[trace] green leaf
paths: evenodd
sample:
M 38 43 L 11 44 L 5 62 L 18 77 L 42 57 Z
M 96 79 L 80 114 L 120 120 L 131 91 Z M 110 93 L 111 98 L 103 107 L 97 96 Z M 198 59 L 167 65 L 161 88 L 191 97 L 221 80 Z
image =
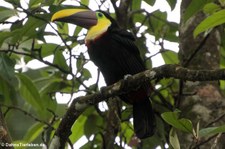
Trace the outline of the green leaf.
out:
M 169 42 L 174 42 L 178 43 L 179 41 L 179 37 L 177 36 L 178 28 L 178 24 L 174 22 L 168 22 L 168 23 L 164 25 L 163 30 L 165 31 L 163 31 L 161 36 L 166 40 L 171 41 Z
M 49 81 L 44 85 L 43 86 L 40 90 L 41 95 L 42 94 L 46 94 L 53 93 L 59 91 L 60 91 L 68 86 L 68 84 L 67 84 L 61 79 L 48 79 Z
M 75 26 L 77 27 L 75 28 L 73 36 L 75 37 L 78 36 L 79 32 L 80 33 L 82 29 L 83 28 L 79 26 Z
M 139 22 L 140 23 L 144 21 L 146 17 L 147 16 L 143 13 L 137 13 L 133 15 L 133 21 L 135 22 Z
M 81 53 L 77 59 L 76 63 L 76 67 L 78 71 L 81 71 L 82 70 L 85 63 L 85 58 L 83 54 Z
M 97 146 L 95 141 L 88 141 L 88 142 L 79 148 L 80 149 L 89 149 L 93 148 L 93 142 L 95 144 L 95 148 L 99 147 Z
M 128 140 L 129 140 L 133 137 L 134 131 L 130 128 L 134 127 L 130 124 L 132 123 L 124 122 L 122 123 L 121 124 L 121 131 L 123 136 L 124 134 L 124 137 Z
M 17 43 L 19 41 L 28 39 L 29 38 L 35 37 L 39 34 L 37 34 L 38 31 L 36 30 L 42 26 L 43 25 L 47 23 L 42 20 L 38 19 L 37 19 L 33 17 L 28 17 L 28 20 L 27 21 L 22 28 L 15 30 L 12 32 L 13 38 L 12 36 L 11 42 L 13 43 Z M 39 16 L 42 17 L 46 17 L 45 15 L 41 15 L 43 16 Z M 23 39 L 24 36 L 26 39 Z
M 144 0 L 146 3 L 152 6 L 154 5 L 156 0 Z
M 81 4 L 86 5 L 88 6 L 89 2 L 89 0 L 81 0 Z
M 212 14 L 217 11 L 221 9 L 220 6 L 214 3 L 209 3 L 205 5 L 203 9 L 204 13 L 208 14 Z
M 13 86 L 8 83 L 8 82 L 1 78 L 1 75 L 0 77 L 0 102 L 3 103 L 4 101 L 4 104 L 9 105 L 14 103 L 14 105 L 16 101 L 17 103 L 17 86 Z
M 91 114 L 91 116 L 90 114 L 86 120 L 84 127 L 84 133 L 88 138 L 93 134 L 95 134 L 99 132 L 100 131 L 100 127 L 97 126 L 101 126 L 102 123 L 101 119 L 102 120 L 100 117 L 95 114 Z
M 194 33 L 194 37 L 195 37 L 201 33 L 207 30 L 222 24 L 225 23 L 225 9 L 220 11 L 219 11 L 213 14 L 205 19 L 195 28 Z
M 87 119 L 87 117 L 83 115 L 80 115 L 79 117 L 74 124 L 71 130 L 72 132 L 72 133 L 69 138 L 70 138 L 71 142 L 74 143 L 84 135 L 84 126 Z
M 170 131 L 169 135 L 169 139 L 171 146 L 175 149 L 180 149 L 180 145 L 178 137 L 175 129 L 173 127 Z
M 42 57 L 46 57 L 51 55 L 55 52 L 54 51 L 58 50 L 62 50 L 64 48 L 60 46 L 60 45 L 52 43 L 44 43 L 42 44 L 35 44 L 35 49 L 40 49 L 41 51 L 41 55 Z
M 66 39 L 68 37 L 69 31 L 68 23 L 65 23 L 57 22 L 57 29 L 60 34 L 62 34 L 62 38 L 63 37 Z
M 42 107 L 41 111 L 43 114 L 41 118 L 44 119 L 48 119 L 51 115 L 52 117 L 51 113 L 46 109 L 49 109 L 53 111 L 55 111 L 57 106 L 56 100 L 53 100 L 54 97 L 51 95 L 54 95 L 54 93 L 60 91 L 61 88 L 65 87 L 65 81 L 64 81 L 60 78 L 55 77 L 53 74 L 49 73 L 50 72 L 54 70 L 50 67 L 43 67 L 45 68 L 35 69 L 30 69 L 23 74 L 30 77 L 29 78 L 35 86 L 35 87 L 38 92 L 40 97 L 39 102 L 41 103 Z
M 28 130 L 24 137 L 23 136 L 23 140 L 29 143 L 33 141 L 41 134 L 43 130 L 45 125 L 43 123 L 37 122 L 31 126 Z
M 225 67 L 225 51 L 224 46 L 225 48 L 225 42 L 222 42 L 222 45 L 220 51 L 220 68 L 224 69 Z M 223 38 L 220 40 L 224 40 L 224 38 Z M 222 80 L 221 79 L 221 81 L 222 81 Z
M 147 30 L 149 34 L 153 35 L 155 36 L 155 40 L 157 40 L 161 38 L 165 35 L 168 30 L 169 27 L 168 26 L 166 23 L 167 18 L 167 14 L 166 12 L 162 12 L 158 10 L 157 10 L 153 12 L 152 12 L 150 16 L 150 20 L 145 22 L 148 23 L 145 25 L 150 26 Z
M 201 10 L 204 6 L 206 4 L 213 1 L 214 0 L 192 0 L 191 2 L 185 11 L 184 16 L 184 21 L 186 22 L 187 20 L 198 12 L 201 11 Z
M 186 132 L 192 133 L 193 127 L 192 123 L 189 119 L 181 118 L 183 119 L 178 119 L 178 112 L 176 111 L 174 112 L 166 112 L 162 114 L 161 115 L 164 120 L 169 124 L 178 129 Z
M 103 122 L 102 118 L 98 115 L 94 107 L 89 107 L 91 108 L 86 109 L 84 113 L 82 114 L 85 115 L 87 118 L 84 125 L 84 134 L 88 137 L 89 137 L 93 134 L 98 134 L 96 133 L 100 132 L 100 127 L 98 126 L 102 126 Z
M 89 70 L 85 68 L 83 68 L 82 71 L 82 77 L 81 75 L 82 80 L 87 80 L 91 78 L 91 74 Z
M 36 87 L 30 78 L 29 79 L 26 75 L 19 73 L 17 75 L 19 79 L 20 83 L 20 89 L 19 87 L 20 93 L 25 100 L 34 108 L 39 112 L 42 112 L 39 114 L 43 114 L 43 112 L 44 106 L 42 104 L 40 95 Z
M 175 52 L 170 50 L 166 50 L 166 51 L 161 53 L 162 56 L 166 64 L 178 64 L 179 62 L 178 58 L 178 54 Z
M 70 68 L 69 67 L 66 62 L 66 60 L 64 56 L 63 55 L 61 50 L 56 50 L 55 55 L 54 53 L 54 58 L 53 63 L 57 65 L 61 68 L 67 71 L 69 71 Z
M 9 18 L 16 15 L 16 10 L 15 9 L 11 9 L 3 7 L 0 7 L 0 20 L 1 22 L 4 21 Z
M 43 0 L 30 0 L 29 3 L 29 8 L 36 8 L 40 6 Z
M 141 8 L 141 4 L 142 0 L 133 0 L 132 3 L 132 10 L 139 10 Z
M 17 86 L 18 82 L 15 76 L 14 68 L 15 64 L 15 62 L 9 58 L 9 56 L 3 53 L 0 53 L 0 77 L 6 81 L 12 86 Z
M 64 104 L 58 104 L 60 103 L 57 104 L 56 102 L 57 109 L 56 107 L 55 114 L 59 116 L 59 117 L 63 117 L 65 113 L 66 113 L 68 109 L 68 105 Z M 57 128 L 56 126 L 55 128 Z
M 205 128 L 200 130 L 199 133 L 200 137 L 205 137 L 214 135 L 220 133 L 224 133 L 225 131 L 225 125 L 221 125 L 223 126 L 215 127 L 211 127 Z
M 9 38 L 10 36 L 11 38 L 12 32 L 5 31 L 3 32 L 0 31 L 0 47 L 2 47 L 5 40 Z
M 19 20 L 15 22 L 11 25 L 10 30 L 11 31 L 15 31 L 13 30 L 19 29 L 23 27 L 23 21 L 21 20 Z
M 167 1 L 170 6 L 172 11 L 174 9 L 177 3 L 177 0 L 167 0 Z

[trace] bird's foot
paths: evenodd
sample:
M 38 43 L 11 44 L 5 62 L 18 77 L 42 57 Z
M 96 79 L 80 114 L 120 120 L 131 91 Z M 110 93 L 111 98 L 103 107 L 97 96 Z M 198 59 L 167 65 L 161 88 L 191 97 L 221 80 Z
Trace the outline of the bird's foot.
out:
M 124 80 L 128 80 L 132 75 L 131 74 L 128 74 L 124 75 Z
M 129 81 L 132 76 L 131 74 L 127 74 L 125 75 L 124 76 L 123 81 L 121 83 L 121 88 L 125 91 L 123 92 L 127 92 L 126 89 L 130 87 L 128 87 L 129 85 Z
M 106 87 L 101 87 L 100 90 L 101 95 L 104 96 L 105 96 L 107 88 L 106 90 Z

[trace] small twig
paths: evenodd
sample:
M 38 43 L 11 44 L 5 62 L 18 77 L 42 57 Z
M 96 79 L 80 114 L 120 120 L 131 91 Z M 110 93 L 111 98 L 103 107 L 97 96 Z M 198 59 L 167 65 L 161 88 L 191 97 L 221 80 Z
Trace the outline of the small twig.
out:
M 210 149 L 217 149 L 217 145 L 219 140 L 222 135 L 222 133 L 219 133 L 216 137 L 213 144 L 212 145 Z
M 60 70 L 62 72 L 66 74 L 70 74 L 70 72 L 62 68 L 55 64 L 49 62 L 45 60 L 41 57 L 39 55 L 39 58 L 38 58 L 35 56 L 31 54 L 24 52 L 22 52 L 14 50 L 0 50 L 0 52 L 3 52 L 8 53 L 9 52 L 17 54 L 26 56 L 36 59 L 45 64 L 56 68 Z
M 210 126 L 219 121 L 225 116 L 225 113 L 223 113 L 223 114 L 212 121 L 208 123 L 205 127 L 205 128 Z
M 210 33 L 208 33 L 203 39 L 198 46 L 194 51 L 192 54 L 191 52 L 191 54 L 188 58 L 182 65 L 182 66 L 187 67 L 194 57 L 202 48 L 205 44 L 210 35 Z
M 198 143 L 193 147 L 190 147 L 190 149 L 199 149 L 200 147 L 201 146 L 212 140 L 213 138 L 217 137 L 218 134 L 216 134 L 212 136 L 205 140 Z
M 71 149 L 75 149 L 73 148 L 73 144 L 71 140 L 69 138 L 68 143 L 69 144 Z
M 118 11 L 118 7 L 116 5 L 117 0 L 111 0 L 112 5 L 115 11 Z
M 54 122 L 58 119 L 58 115 L 55 114 L 55 112 L 48 108 L 47 107 L 47 111 L 49 111 L 53 116 L 52 120 L 50 122 L 51 125 L 55 123 Z
M 9 106 L 4 104 L 0 104 L 0 106 L 5 107 L 9 109 L 13 109 L 21 112 L 25 114 L 23 115 L 26 115 L 30 117 L 36 121 L 37 121 L 46 125 L 54 130 L 55 129 L 52 125 L 45 121 L 40 119 L 28 112 L 18 107 L 14 106 Z

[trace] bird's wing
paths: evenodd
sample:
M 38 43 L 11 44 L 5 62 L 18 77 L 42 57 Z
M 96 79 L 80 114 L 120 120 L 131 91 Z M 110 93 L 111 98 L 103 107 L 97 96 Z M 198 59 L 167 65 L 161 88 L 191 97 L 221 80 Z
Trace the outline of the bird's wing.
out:
M 125 30 L 117 30 L 113 31 L 113 39 L 119 42 L 125 46 L 126 46 L 126 50 L 127 48 L 128 50 L 136 55 L 140 55 L 140 53 L 138 48 L 135 44 L 135 42 L 134 44 L 135 39 L 132 33 L 129 32 Z
M 138 48 L 135 44 L 135 42 L 134 44 L 135 39 L 132 33 L 129 32 L 125 30 L 116 30 L 113 35 L 113 40 L 114 40 L 120 43 L 124 46 L 123 50 L 128 50 L 129 53 L 133 54 L 139 63 L 144 66 L 143 60 L 142 60 L 140 56 L 140 52 Z

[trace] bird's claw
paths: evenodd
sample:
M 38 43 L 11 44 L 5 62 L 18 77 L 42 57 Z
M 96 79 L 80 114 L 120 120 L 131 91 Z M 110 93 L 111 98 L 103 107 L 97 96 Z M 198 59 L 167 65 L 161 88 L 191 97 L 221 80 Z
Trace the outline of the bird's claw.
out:
M 104 95 L 106 90 L 106 87 L 101 87 L 100 90 L 101 95 Z
M 124 75 L 124 80 L 128 80 L 132 75 L 131 74 L 128 74 Z

